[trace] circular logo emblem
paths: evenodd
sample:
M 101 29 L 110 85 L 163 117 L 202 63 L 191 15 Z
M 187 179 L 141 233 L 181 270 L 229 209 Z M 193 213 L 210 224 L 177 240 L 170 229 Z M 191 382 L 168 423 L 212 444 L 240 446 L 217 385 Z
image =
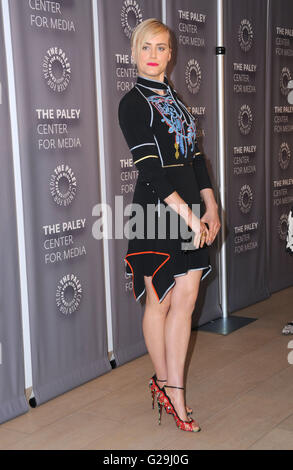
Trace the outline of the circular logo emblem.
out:
M 81 301 L 82 295 L 82 287 L 80 282 L 77 277 L 73 274 L 67 274 L 61 278 L 57 286 L 56 295 L 56 300 L 57 306 L 60 312 L 65 315 L 69 315 L 78 309 Z
M 124 0 L 121 11 L 121 22 L 123 31 L 128 38 L 131 38 L 132 33 L 137 25 L 142 22 L 143 16 L 139 5 L 136 0 Z
M 240 109 L 238 116 L 238 124 L 240 131 L 243 135 L 248 135 L 251 131 L 253 122 L 253 118 L 251 110 L 249 106 L 247 105 L 243 105 Z
M 201 74 L 201 69 L 199 64 L 197 60 L 193 59 L 190 59 L 187 64 L 185 72 L 185 79 L 187 86 L 188 90 L 193 94 L 197 94 L 198 93 L 200 88 L 202 75 Z
M 57 47 L 53 47 L 48 49 L 43 60 L 42 69 L 43 67 L 43 73 L 47 84 L 52 91 L 61 93 L 61 92 L 65 91 L 69 84 L 71 76 L 71 66 L 69 61 L 65 53 L 61 48 Z
M 278 159 L 281 169 L 286 170 L 288 167 L 290 163 L 291 154 L 290 149 L 287 143 L 283 142 L 280 147 L 278 155 Z
M 251 48 L 253 43 L 253 31 L 252 26 L 249 20 L 245 19 L 243 19 L 240 24 L 238 32 L 238 39 L 240 46 L 240 47 L 244 52 L 248 52 Z
M 288 83 L 289 83 L 291 79 L 291 75 L 290 71 L 287 67 L 283 67 L 281 71 L 280 78 L 280 89 L 281 93 L 285 96 L 287 96 L 289 92 Z
M 286 214 L 282 214 L 279 220 L 278 224 L 278 228 L 277 228 L 280 240 L 284 241 L 287 239 L 288 227 L 288 215 Z
M 242 213 L 246 214 L 250 212 L 252 206 L 253 200 L 253 194 L 251 189 L 249 185 L 243 185 L 240 191 L 238 199 L 238 204 L 240 209 Z
M 54 201 L 57 205 L 66 207 L 70 205 L 75 197 L 77 188 L 77 181 L 74 173 L 71 168 L 67 165 L 62 164 L 55 169 L 51 177 L 50 182 L 50 191 Z

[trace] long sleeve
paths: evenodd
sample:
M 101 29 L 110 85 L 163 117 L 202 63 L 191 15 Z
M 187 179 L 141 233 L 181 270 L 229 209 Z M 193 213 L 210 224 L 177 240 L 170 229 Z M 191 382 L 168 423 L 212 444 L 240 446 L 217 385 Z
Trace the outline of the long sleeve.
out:
M 213 189 L 206 165 L 205 158 L 201 151 L 200 151 L 198 146 L 196 143 L 195 148 L 195 153 L 193 161 L 193 167 L 194 171 L 199 187 L 200 190 L 207 188 L 209 188 Z
M 160 158 L 151 125 L 151 111 L 147 102 L 134 94 L 135 90 L 133 90 L 120 101 L 118 113 L 120 127 L 133 157 L 134 163 L 139 171 L 139 176 L 141 181 L 150 182 L 157 194 L 159 198 L 163 200 L 175 191 L 173 186 L 168 179 L 164 169 L 161 164 Z

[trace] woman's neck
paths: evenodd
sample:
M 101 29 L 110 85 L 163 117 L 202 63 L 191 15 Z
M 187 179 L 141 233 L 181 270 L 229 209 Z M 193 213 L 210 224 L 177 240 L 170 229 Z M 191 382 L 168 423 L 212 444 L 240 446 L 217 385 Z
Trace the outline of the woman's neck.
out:
M 147 80 L 151 80 L 151 81 L 164 83 L 164 79 L 165 75 L 163 72 L 160 76 L 156 77 L 158 76 L 155 77 L 149 76 L 144 75 L 138 71 L 138 75 L 143 78 Z

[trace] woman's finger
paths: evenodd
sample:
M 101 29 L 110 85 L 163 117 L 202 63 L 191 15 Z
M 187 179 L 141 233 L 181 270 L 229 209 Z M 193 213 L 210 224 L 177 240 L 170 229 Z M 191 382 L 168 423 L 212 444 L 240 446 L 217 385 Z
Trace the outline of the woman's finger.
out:
M 198 249 L 200 245 L 200 238 L 201 234 L 200 233 L 196 233 L 198 234 L 195 234 L 194 239 L 194 244 L 195 248 L 197 248 Z
M 209 241 L 211 245 L 214 241 L 220 229 L 221 225 L 222 224 L 216 223 L 214 225 L 213 223 L 211 228 L 210 235 L 210 239 Z
M 207 241 L 208 241 L 209 237 L 209 230 L 205 224 L 203 222 L 201 229 L 202 227 L 200 238 L 200 247 L 202 248 Z

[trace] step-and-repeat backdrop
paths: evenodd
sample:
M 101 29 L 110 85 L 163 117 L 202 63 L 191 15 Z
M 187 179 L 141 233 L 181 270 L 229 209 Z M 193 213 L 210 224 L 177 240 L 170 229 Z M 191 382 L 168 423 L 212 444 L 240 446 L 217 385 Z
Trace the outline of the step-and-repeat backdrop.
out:
M 293 273 L 293 266 L 292 259 L 286 251 L 286 240 L 288 228 L 288 215 L 293 202 L 293 110 L 292 99 L 290 104 L 288 100 L 289 91 L 288 84 L 293 78 L 293 6 L 292 1 L 288 0 L 277 1 L 271 0 L 269 7 L 267 50 L 267 90 L 266 99 L 267 103 L 266 148 L 267 176 L 267 195 L 266 204 L 268 224 L 268 249 L 267 253 L 270 291 L 274 292 L 292 285 Z
M 108 357 L 107 332 L 113 337 L 113 352 L 117 366 L 146 353 L 142 329 L 144 295 L 138 302 L 134 301 L 131 278 L 125 276 L 124 256 L 128 247 L 123 228 L 128 218 L 125 208 L 131 203 L 137 177 L 137 171 L 118 124 L 118 104 L 123 95 L 134 86 L 138 72 L 131 60 L 130 37 L 135 26 L 145 19 L 164 15 L 176 38 L 175 65 L 170 72 L 171 82 L 197 120 L 198 141 L 205 155 L 216 196 L 218 192 L 218 176 L 216 102 L 216 58 L 217 0 L 94 0 L 49 2 L 9 0 L 15 79 L 23 201 L 33 387 L 36 403 L 40 404 L 112 369 Z M 292 284 L 292 259 L 285 253 L 285 237 L 289 208 L 292 203 L 292 106 L 288 102 L 288 83 L 293 77 L 292 65 L 293 13 L 291 2 L 225 0 L 224 5 L 226 60 L 226 126 L 228 295 L 229 312 L 266 298 L 270 293 Z M 0 138 L 3 155 L 0 179 L 3 190 L 0 206 L 1 219 L 0 356 L 0 423 L 28 410 L 24 394 L 24 380 L 15 200 L 4 47 L 0 48 Z M 217 248 L 216 244 L 211 249 L 212 273 L 204 280 L 193 320 L 199 325 L 221 316 Z M 101 221 L 96 219 L 101 199 L 100 183 L 104 170 L 108 219 L 108 246 L 110 285 L 105 284 L 103 240 L 94 235 Z M 106 293 L 109 303 L 113 329 L 106 321 Z M 94 44 L 98 45 L 99 62 L 94 59 Z M 99 146 L 98 128 L 104 144 Z M 0 30 L 1 47 L 4 38 Z

